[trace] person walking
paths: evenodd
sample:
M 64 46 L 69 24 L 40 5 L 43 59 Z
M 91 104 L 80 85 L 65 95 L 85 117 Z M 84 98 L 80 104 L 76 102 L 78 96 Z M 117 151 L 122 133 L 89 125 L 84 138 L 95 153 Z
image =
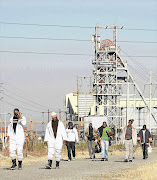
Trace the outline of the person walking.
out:
M 55 154 L 56 164 L 56 169 L 59 168 L 60 158 L 61 160 L 61 154 L 63 142 L 64 140 L 64 144 L 67 139 L 66 131 L 65 130 L 64 126 L 62 122 L 58 120 L 57 115 L 57 113 L 53 112 L 52 111 L 51 118 L 52 116 L 52 121 L 50 121 L 47 125 L 45 134 L 45 138 L 44 139 L 45 145 L 48 145 L 48 163 L 45 168 L 47 169 L 51 169 L 52 167 L 52 162 L 54 154 Z
M 132 124 L 133 120 L 131 119 L 130 121 L 129 119 L 128 126 L 126 126 L 123 128 L 122 139 L 122 140 L 125 145 L 125 158 L 124 162 L 132 162 L 133 156 L 133 146 L 137 144 L 137 133 L 135 127 L 132 126 Z
M 136 145 L 133 144 L 133 159 L 135 159 L 135 157 Z M 132 126 L 134 122 L 134 119 L 132 119 Z
M 141 146 L 142 144 L 143 158 L 143 159 L 147 159 L 148 157 L 148 146 L 150 145 L 150 141 L 149 140 L 151 137 L 151 135 L 149 131 L 146 127 L 146 125 L 143 125 L 143 128 L 139 131 L 138 136 L 139 138 L 140 136 L 140 142 L 139 142 Z
M 71 122 L 68 123 L 68 128 L 66 129 L 67 137 L 67 142 L 66 142 L 68 154 L 68 161 L 71 161 L 71 152 L 72 150 L 73 160 L 75 160 L 75 141 L 77 144 L 79 140 L 78 135 L 77 129 L 73 127 L 73 123 Z
M 109 127 L 108 127 L 106 122 L 104 121 L 102 126 L 98 128 L 99 134 L 100 132 L 101 143 L 101 147 L 102 157 L 101 161 L 108 161 L 108 157 L 109 143 L 109 135 L 113 135 L 114 134 Z
M 89 123 L 89 127 L 87 128 L 85 132 L 85 136 L 87 137 L 88 143 L 88 147 L 90 159 L 95 158 L 95 151 L 94 142 L 96 138 L 97 134 L 97 131 L 94 127 L 93 129 L 92 123 Z
M 9 125 L 8 124 L 7 140 L 9 143 L 9 151 L 10 157 L 12 161 L 12 165 L 10 169 L 12 170 L 16 169 L 17 164 L 16 163 L 16 150 L 17 150 L 18 168 L 20 171 L 22 168 L 23 153 L 23 149 L 25 138 L 24 131 L 24 127 L 26 124 L 26 119 L 25 117 L 21 115 L 18 108 L 15 108 L 13 114 L 14 112 L 14 116 L 12 117 L 11 117 Z

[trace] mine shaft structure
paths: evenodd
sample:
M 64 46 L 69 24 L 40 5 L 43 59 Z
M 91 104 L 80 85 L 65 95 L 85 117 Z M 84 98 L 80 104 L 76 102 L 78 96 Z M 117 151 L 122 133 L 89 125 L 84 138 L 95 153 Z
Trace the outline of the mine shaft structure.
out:
M 123 127 L 121 126 L 126 125 L 129 119 L 129 98 L 135 98 L 136 93 L 141 97 L 147 108 L 149 111 L 149 108 L 143 95 L 130 73 L 127 67 L 127 63 L 123 61 L 120 55 L 120 49 L 117 45 L 117 29 L 121 29 L 124 27 L 115 25 L 111 26 L 102 26 L 96 25 L 95 30 L 95 35 L 92 36 L 92 40 L 95 44 L 95 57 L 92 63 L 94 65 L 93 72 L 94 79 L 93 82 L 93 95 L 96 103 L 95 108 L 95 114 L 99 116 L 100 109 L 103 110 L 104 116 L 107 116 L 109 126 Z M 113 43 L 111 40 L 107 39 L 100 41 L 99 29 L 113 29 Z M 126 97 L 126 109 L 125 114 L 121 114 L 121 108 L 118 102 L 119 98 Z M 156 122 L 153 113 L 152 116 Z

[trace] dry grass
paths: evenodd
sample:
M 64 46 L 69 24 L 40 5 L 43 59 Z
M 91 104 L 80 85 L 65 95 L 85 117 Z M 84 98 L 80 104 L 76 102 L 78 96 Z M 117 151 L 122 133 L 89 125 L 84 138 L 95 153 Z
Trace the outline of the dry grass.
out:
M 29 164 L 40 162 L 47 161 L 47 148 L 45 147 L 43 148 L 38 148 L 33 151 L 26 151 L 26 149 L 24 149 L 24 158 L 23 163 L 24 165 Z M 87 143 L 81 143 L 83 144 L 76 145 L 76 159 L 82 159 L 89 158 L 88 148 Z M 0 168 L 8 167 L 11 165 L 11 161 L 9 157 L 9 151 L 7 150 L 3 152 L 0 152 L 0 160 Z M 109 150 L 109 156 L 116 155 L 124 155 L 124 147 L 121 145 L 112 145 Z M 62 155 L 62 159 L 68 159 L 67 154 L 67 150 L 65 145 L 63 146 Z M 141 154 L 142 152 L 141 148 L 138 147 L 136 150 L 135 154 Z M 97 158 L 101 158 L 101 153 L 97 154 L 96 155 Z
M 157 178 L 157 162 L 150 162 L 152 163 L 147 163 L 147 164 L 134 167 L 128 168 L 123 169 L 116 172 L 114 170 L 114 173 L 108 173 L 104 175 L 102 174 L 98 176 L 94 176 L 93 179 L 97 179 L 106 180 L 106 179 L 113 180 L 124 180 L 128 179 L 141 180 L 156 180 Z
M 24 152 L 24 157 L 23 164 L 25 165 L 29 165 L 29 164 L 47 161 L 47 149 L 43 149 L 39 151 L 28 152 L 26 153 L 25 149 Z M 11 161 L 9 157 L 9 152 L 7 151 L 3 152 L 0 153 L 2 156 L 0 158 L 0 168 L 5 168 L 11 166 Z M 81 150 L 76 150 L 76 159 L 82 159 L 89 158 L 89 155 L 88 150 L 80 151 Z M 109 156 L 116 155 L 123 155 L 124 153 L 124 151 L 111 151 L 113 152 L 109 152 Z M 68 159 L 67 154 L 67 150 L 65 149 L 63 149 L 62 154 L 62 159 Z M 97 158 L 101 158 L 101 153 L 99 153 L 97 154 L 96 155 Z M 26 155 L 27 153 L 27 157 Z
M 28 165 L 33 163 L 42 162 L 47 160 L 47 157 L 45 156 L 43 157 L 28 157 L 23 159 L 23 163 L 24 165 Z M 9 167 L 11 166 L 11 162 L 10 158 L 3 158 L 5 159 L 0 159 L 0 168 L 4 168 Z
M 27 158 L 26 155 L 23 160 L 23 164 L 26 165 L 28 165 L 34 163 L 44 162 L 45 161 L 46 163 L 47 159 L 47 151 L 42 154 L 41 152 L 37 152 L 33 151 L 34 152 L 30 152 L 27 154 Z M 4 154 L 0 157 L 0 168 L 5 168 L 11 166 L 11 161 L 9 157 L 7 156 L 3 156 L 6 154 L 8 154 L 8 152 L 4 152 L 0 154 Z M 80 152 L 81 151 L 76 151 L 76 159 L 80 159 L 89 158 L 89 156 L 88 151 Z M 67 151 L 62 151 L 62 159 L 68 159 L 67 155 Z M 100 154 L 99 155 L 100 157 Z M 54 158 L 55 160 L 55 157 Z

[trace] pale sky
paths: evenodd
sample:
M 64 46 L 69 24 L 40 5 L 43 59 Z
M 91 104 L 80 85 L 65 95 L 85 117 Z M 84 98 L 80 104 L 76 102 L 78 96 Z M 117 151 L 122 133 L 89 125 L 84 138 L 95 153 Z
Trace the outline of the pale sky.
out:
M 35 40 L 6 38 L 2 38 L 1 36 L 14 37 L 22 37 L 68 39 L 77 39 L 90 40 L 93 33 L 94 35 L 94 29 L 68 28 L 63 28 L 48 26 L 25 26 L 4 24 L 1 22 L 9 22 L 29 24 L 50 24 L 80 26 L 87 26 L 94 27 L 97 23 L 101 25 L 111 25 L 115 24 L 124 26 L 124 28 L 137 29 L 157 29 L 157 0 L 117 0 L 110 1 L 108 0 L 81 0 L 77 1 L 71 0 L 26 0 L 1 0 L 0 2 L 0 51 L 21 51 L 50 52 L 61 53 L 94 54 L 94 45 L 90 42 L 65 41 Z M 47 107 L 55 111 L 59 109 L 64 110 L 64 105 L 65 95 L 76 90 L 76 76 L 88 76 L 92 75 L 92 56 L 74 56 L 52 55 L 18 54 L 4 53 L 0 52 L 0 82 L 4 82 L 3 87 L 17 94 L 44 106 L 39 109 L 34 107 L 12 99 L 6 95 L 12 96 L 17 99 L 29 103 L 27 101 L 12 94 L 6 90 L 4 90 L 5 95 L 0 94 L 0 99 L 3 95 L 3 100 L 16 105 L 28 119 L 32 113 L 34 120 L 42 120 L 42 111 L 47 111 Z M 157 56 L 157 43 L 120 43 L 118 44 L 129 56 Z M 134 30 L 118 30 L 118 41 L 134 41 L 157 42 L 157 31 L 133 31 Z M 157 58 L 139 58 L 133 58 L 150 71 L 157 76 Z M 0 101 L 0 112 L 12 112 L 14 106 Z M 122 58 L 126 61 L 138 71 L 149 78 L 147 74 L 136 64 L 128 58 Z M 101 40 L 108 38 L 112 40 L 112 30 L 106 30 L 101 32 Z M 141 78 L 131 69 L 130 70 L 142 89 L 146 81 Z M 31 112 L 20 107 L 34 110 L 39 112 Z

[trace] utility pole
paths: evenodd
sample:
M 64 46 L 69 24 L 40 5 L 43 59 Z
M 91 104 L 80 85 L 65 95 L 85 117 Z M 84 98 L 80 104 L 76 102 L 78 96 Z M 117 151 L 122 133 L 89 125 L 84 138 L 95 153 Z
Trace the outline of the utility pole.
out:
M 59 108 L 59 120 L 61 120 L 61 110 Z
M 151 104 L 152 94 L 151 90 L 152 92 L 152 73 L 150 70 L 150 91 L 149 104 L 149 130 L 151 134 Z
M 6 143 L 6 111 L 4 114 L 5 126 L 5 145 Z
M 135 123 L 134 126 L 136 126 L 136 102 L 135 97 L 136 89 L 135 88 L 136 88 L 134 84 L 134 118 Z
M 43 121 L 44 119 L 44 113 L 48 114 L 48 123 L 49 121 L 49 117 L 50 111 L 49 108 L 47 112 L 41 112 L 43 116 Z
M 3 92 L 5 91 L 0 89 L 0 94 L 1 93 L 5 93 Z M 0 88 L 1 88 L 3 84 L 4 83 L 0 83 Z M 0 102 L 3 98 L 3 97 L 2 95 L 0 98 Z
M 42 112 L 43 121 L 42 124 L 42 133 L 44 130 L 44 126 L 43 128 L 44 124 L 44 112 Z
M 157 120 L 156 120 L 151 108 L 153 107 L 151 107 L 152 105 L 152 86 L 155 85 L 156 87 L 157 84 L 155 83 L 156 84 L 152 83 L 152 73 L 150 70 L 150 83 L 149 84 L 145 84 L 145 85 L 149 85 L 149 102 L 148 106 L 145 102 L 145 104 L 149 112 L 149 129 L 151 133 L 151 127 L 152 129 L 151 125 L 152 127 L 152 116 L 154 120 L 157 124 Z
M 98 89 L 97 84 L 98 86 L 97 82 L 98 84 L 98 77 L 97 79 L 98 73 L 97 71 L 98 67 L 97 57 L 98 45 L 98 39 L 97 41 L 98 37 L 98 25 L 96 25 L 95 30 L 95 54 L 96 68 L 96 107 L 95 112 L 96 110 L 96 116 L 98 112 Z
M 79 120 L 79 81 L 78 83 L 79 79 L 78 81 L 78 75 L 77 77 L 77 106 L 78 118 L 78 122 Z
M 126 116 L 126 127 L 129 120 L 129 109 L 130 111 L 129 106 L 129 75 L 127 71 L 127 98 L 126 109 L 127 107 L 126 111 L 127 109 Z
M 48 123 L 49 121 L 49 113 L 50 113 L 48 108 Z
M 30 117 L 30 135 L 32 139 L 33 133 L 33 127 L 32 114 Z

